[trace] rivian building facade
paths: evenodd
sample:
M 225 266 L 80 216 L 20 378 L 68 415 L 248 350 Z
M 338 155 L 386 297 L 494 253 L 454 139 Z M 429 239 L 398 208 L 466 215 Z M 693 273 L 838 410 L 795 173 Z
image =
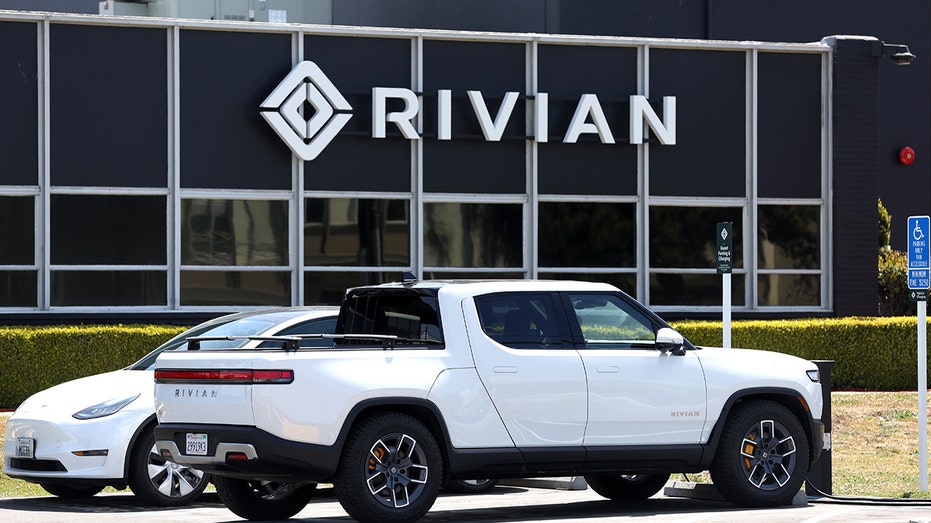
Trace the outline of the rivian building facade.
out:
M 133 318 L 183 317 L 258 306 L 337 303 L 348 286 L 398 279 L 404 270 L 425 278 L 566 278 L 610 281 L 658 311 L 681 316 L 712 314 L 721 308 L 721 277 L 715 272 L 715 224 L 732 222 L 734 259 L 732 300 L 736 313 L 748 316 L 873 314 L 876 309 L 876 219 L 878 75 L 884 42 L 868 37 L 831 36 L 809 44 L 373 28 L 274 23 L 87 16 L 0 11 L 0 148 L 0 313 L 6 322 L 86 317 Z

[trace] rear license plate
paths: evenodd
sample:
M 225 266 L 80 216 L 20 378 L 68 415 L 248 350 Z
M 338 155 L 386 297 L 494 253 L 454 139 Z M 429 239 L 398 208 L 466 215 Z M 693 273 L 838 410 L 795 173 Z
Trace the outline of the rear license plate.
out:
M 199 455 L 206 456 L 208 451 L 208 435 L 204 433 L 186 433 L 186 449 L 185 453 L 188 455 Z
M 35 440 L 32 438 L 18 437 L 16 440 L 16 458 L 23 458 L 34 459 L 35 457 L 34 451 L 35 447 Z

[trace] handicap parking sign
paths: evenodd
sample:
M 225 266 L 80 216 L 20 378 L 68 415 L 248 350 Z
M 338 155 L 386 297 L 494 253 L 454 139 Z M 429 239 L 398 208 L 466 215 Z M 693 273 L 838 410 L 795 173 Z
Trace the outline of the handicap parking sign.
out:
M 931 253 L 929 249 L 929 237 L 931 226 L 931 218 L 927 216 L 909 216 L 908 221 L 908 240 L 909 244 L 908 255 L 908 289 L 931 289 Z

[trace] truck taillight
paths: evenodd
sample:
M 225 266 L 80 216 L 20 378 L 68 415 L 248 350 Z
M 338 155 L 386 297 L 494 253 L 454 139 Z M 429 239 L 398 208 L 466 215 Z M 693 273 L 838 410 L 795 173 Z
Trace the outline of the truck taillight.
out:
M 225 369 L 155 369 L 155 383 L 202 383 L 206 382 L 220 384 L 287 384 L 294 382 L 294 371 L 285 369 L 237 369 L 233 370 Z

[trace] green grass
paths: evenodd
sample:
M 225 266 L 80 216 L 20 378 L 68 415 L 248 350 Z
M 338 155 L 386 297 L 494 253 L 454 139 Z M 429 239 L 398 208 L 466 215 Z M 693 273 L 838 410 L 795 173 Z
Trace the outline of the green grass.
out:
M 832 472 L 833 494 L 844 496 L 868 496 L 898 498 L 931 498 L 929 493 L 921 492 L 919 482 L 917 392 L 834 392 L 832 396 L 832 421 L 833 427 Z M 0 475 L 0 498 L 48 495 L 40 486 Z M 5 432 L 6 416 L 0 416 L 0 448 Z M 688 476 L 692 481 L 708 481 L 707 473 Z M 117 492 L 109 488 L 105 491 Z

